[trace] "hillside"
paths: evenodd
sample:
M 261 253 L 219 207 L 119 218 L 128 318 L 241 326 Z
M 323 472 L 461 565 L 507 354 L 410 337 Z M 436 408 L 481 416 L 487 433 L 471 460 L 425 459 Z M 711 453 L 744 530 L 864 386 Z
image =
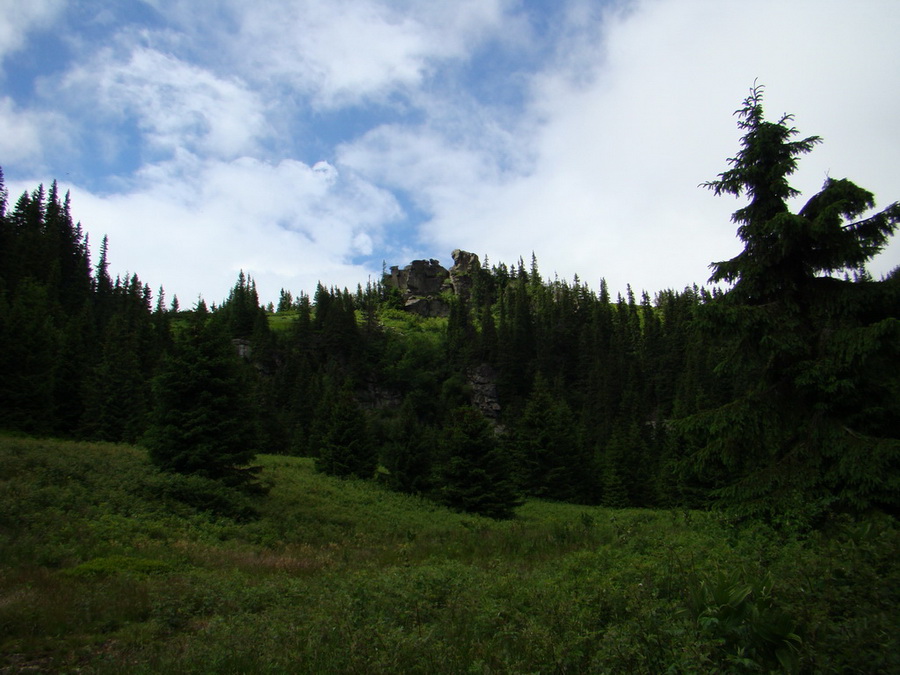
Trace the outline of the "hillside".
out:
M 716 513 L 676 510 L 609 509 L 529 500 L 507 522 L 456 513 L 367 481 L 339 479 L 316 473 L 310 459 L 265 455 L 258 458 L 268 495 L 244 498 L 197 478 L 158 474 L 140 447 L 38 440 L 0 436 L 0 672 L 159 673 L 274 673 L 769 672 L 899 672 L 897 607 L 900 600 L 900 538 L 893 519 L 837 520 L 802 539 L 758 525 L 735 525 Z

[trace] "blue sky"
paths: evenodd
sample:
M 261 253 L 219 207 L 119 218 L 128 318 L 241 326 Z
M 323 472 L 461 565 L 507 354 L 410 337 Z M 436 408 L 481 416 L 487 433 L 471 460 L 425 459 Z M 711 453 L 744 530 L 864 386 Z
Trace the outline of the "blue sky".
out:
M 755 0 L 433 0 L 129 0 L 0 0 L 0 161 L 11 197 L 55 179 L 72 194 L 74 215 L 90 234 L 94 253 L 107 233 L 112 273 L 133 272 L 188 306 L 200 295 L 212 303 L 224 299 L 241 269 L 255 277 L 263 301 L 277 300 L 280 288 L 311 292 L 317 282 L 353 288 L 381 275 L 382 263 L 403 265 L 415 258 L 437 258 L 449 266 L 455 247 L 510 264 L 535 252 L 544 276 L 579 277 L 596 289 L 605 277 L 612 291 L 678 289 L 707 280 L 709 262 L 730 258 L 741 249 L 729 216 L 742 203 L 697 187 L 724 170 L 739 146 L 733 113 L 757 77 L 766 87 L 766 109 L 773 118 L 790 111 L 803 135 L 821 135 L 825 141 L 803 160 L 793 182 L 808 198 L 827 177 L 847 177 L 874 192 L 881 207 L 900 198 L 900 40 L 900 4 L 894 0 Z M 900 264 L 900 248 L 895 241 L 870 267 L 877 276 Z

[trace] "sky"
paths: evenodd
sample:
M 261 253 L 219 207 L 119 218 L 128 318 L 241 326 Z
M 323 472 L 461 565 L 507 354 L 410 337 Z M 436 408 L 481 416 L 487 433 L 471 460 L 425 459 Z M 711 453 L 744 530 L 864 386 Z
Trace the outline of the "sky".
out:
M 735 113 L 755 82 L 765 85 L 765 109 L 770 120 L 790 112 L 802 137 L 818 134 L 824 142 L 803 159 L 791 183 L 808 198 L 829 178 L 848 178 L 874 193 L 880 208 L 900 199 L 900 3 L 895 0 L 259 0 L 0 0 L 0 159 L 12 206 L 22 192 L 56 180 L 71 195 L 73 216 L 89 235 L 95 262 L 103 235 L 108 235 L 111 274 L 133 273 L 183 306 L 224 300 L 242 270 L 255 279 L 262 302 L 277 301 L 281 290 L 312 293 L 317 283 L 352 289 L 380 278 L 383 268 L 433 257 L 449 268 L 454 248 L 511 265 L 535 255 L 544 278 L 579 279 L 596 290 L 604 278 L 611 292 L 676 290 L 708 280 L 710 263 L 731 258 L 742 250 L 730 216 L 745 200 L 717 196 L 699 185 L 716 177 L 740 148 Z M 869 267 L 878 278 L 900 264 L 897 236 Z

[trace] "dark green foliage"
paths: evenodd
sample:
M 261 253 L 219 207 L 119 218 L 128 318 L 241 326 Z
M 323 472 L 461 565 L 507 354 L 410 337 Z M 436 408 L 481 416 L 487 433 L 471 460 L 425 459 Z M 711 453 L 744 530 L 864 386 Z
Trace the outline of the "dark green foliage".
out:
M 365 415 L 359 408 L 350 390 L 346 386 L 336 391 L 332 386 L 321 400 L 316 413 L 316 430 L 313 437 L 313 450 L 316 455 L 316 469 L 332 476 L 346 477 L 371 478 L 374 474 L 377 464 L 376 452 L 368 429 Z
M 122 574 L 126 574 L 131 576 L 138 575 L 163 574 L 171 573 L 173 569 L 171 565 L 163 561 L 131 556 L 117 555 L 114 556 L 95 558 L 67 571 L 65 575 L 77 578 L 90 578 L 107 577 Z
M 149 402 L 148 381 L 141 367 L 141 346 L 134 343 L 135 334 L 129 330 L 122 316 L 117 315 L 112 318 L 106 328 L 102 345 L 100 358 L 85 381 L 82 397 L 85 409 L 82 417 L 81 432 L 83 436 L 98 440 L 135 442 L 145 431 Z
M 253 470 L 249 465 L 256 453 L 252 406 L 236 353 L 227 336 L 215 322 L 210 321 L 205 306 L 200 303 L 188 323 L 178 334 L 173 352 L 164 360 L 159 374 L 153 382 L 153 407 L 150 427 L 144 440 L 154 464 L 165 471 L 195 475 L 221 481 L 230 486 L 245 486 L 253 480 Z
M 45 286 L 29 277 L 19 282 L 17 292 L 11 302 L 4 293 L 0 293 L 0 344 L 4 345 L 0 353 L 0 368 L 3 374 L 0 378 L 0 422 L 4 427 L 34 433 L 49 433 L 54 427 L 54 404 L 53 397 L 58 338 L 58 333 L 52 317 L 48 312 L 49 294 Z
M 428 494 L 432 485 L 432 467 L 436 435 L 433 428 L 422 423 L 415 412 L 412 399 L 408 398 L 401 405 L 397 418 L 391 422 L 389 434 L 383 454 L 383 462 L 388 472 L 388 482 L 394 489 L 411 494 Z
M 143 492 L 149 499 L 158 500 L 173 507 L 184 505 L 199 512 L 243 522 L 252 520 L 259 514 L 251 501 L 253 497 L 244 490 L 236 490 L 219 480 L 210 479 L 197 474 L 167 473 L 163 472 L 149 477 L 143 483 Z
M 293 296 L 291 292 L 282 288 L 280 292 L 278 305 L 276 311 L 279 313 L 291 311 L 294 307 Z
M 702 575 L 690 575 L 687 602 L 692 617 L 697 623 L 701 635 L 719 642 L 722 650 L 741 671 L 756 670 L 761 664 L 778 665 L 783 672 L 793 673 L 799 670 L 802 640 L 797 633 L 797 622 L 779 605 L 773 592 L 775 583 L 770 573 L 748 581 L 741 570 L 733 569 L 728 571 L 720 570 Z
M 900 508 L 900 433 L 883 413 L 896 408 L 899 372 L 887 363 L 896 363 L 900 318 L 888 300 L 884 282 L 840 280 L 827 275 L 844 270 L 857 270 L 884 245 L 900 219 L 900 205 L 894 204 L 876 215 L 851 223 L 874 205 L 873 196 L 848 181 L 829 179 L 796 215 L 789 211 L 786 200 L 797 194 L 786 181 L 796 167 L 798 156 L 809 151 L 819 139 L 789 140 L 797 131 L 788 126 L 790 115 L 774 123 L 763 119 L 761 88 L 755 87 L 739 112 L 745 133 L 742 151 L 730 162 L 733 168 L 708 185 L 717 193 L 747 194 L 751 203 L 733 214 L 746 249 L 732 260 L 714 264 L 712 281 L 731 281 L 734 287 L 706 308 L 704 324 L 723 348 L 721 372 L 733 380 L 737 397 L 726 405 L 701 411 L 681 422 L 685 437 L 696 449 L 691 459 L 696 472 L 730 504 L 744 513 L 810 521 L 833 509 Z
M 456 368 L 464 369 L 474 358 L 476 334 L 472 320 L 469 302 L 465 299 L 454 296 L 450 303 L 450 313 L 447 326 L 447 358 Z
M 617 311 L 602 286 L 599 297 L 579 282 L 542 281 L 533 255 L 530 268 L 485 265 L 473 272 L 471 296 L 454 301 L 452 321 L 415 319 L 391 309 L 391 290 L 369 283 L 352 294 L 318 284 L 314 299 L 283 290 L 272 326 L 260 305 L 254 280 L 244 273 L 208 321 L 243 358 L 235 366 L 250 410 L 244 434 L 266 450 L 318 456 L 335 471 L 368 476 L 379 459 L 398 489 L 418 492 L 436 489 L 433 453 L 453 408 L 472 404 L 477 393 L 471 381 L 474 372 L 487 373 L 489 388 L 496 374 L 498 422 L 515 437 L 518 424 L 538 446 L 523 451 L 531 458 L 519 464 L 530 491 L 562 499 L 597 501 L 602 491 L 598 474 L 574 468 L 592 464 L 595 447 L 601 457 L 617 426 L 641 427 L 649 417 L 665 415 L 672 404 L 658 354 L 663 352 L 656 311 L 646 296 L 640 310 L 632 298 Z M 87 242 L 68 218 L 69 206 L 53 188 L 26 193 L 2 220 L 2 237 L 15 253 L 2 270 L 0 317 L 17 311 L 6 352 L 10 384 L 25 376 L 26 386 L 7 386 L 2 417 L 6 426 L 102 439 L 134 441 L 142 436 L 148 422 L 150 381 L 160 368 L 172 377 L 172 359 L 187 367 L 183 344 L 176 340 L 190 323 L 177 309 L 177 299 L 168 310 L 162 288 L 155 302 L 136 276 L 111 279 L 108 240 L 103 240 L 93 275 L 87 263 Z M 359 421 L 366 427 L 365 461 L 351 469 L 341 456 Z M 531 402 L 534 372 L 554 374 L 554 400 L 550 410 Z M 681 372 L 681 346 L 667 352 L 667 372 Z M 654 401 L 622 410 L 624 392 Z M 659 376 L 651 388 L 635 382 L 649 371 Z M 628 503 L 645 503 L 640 491 L 629 488 Z M 635 470 L 628 466 L 622 478 L 630 487 Z M 28 272 L 31 268 L 60 270 L 48 275 Z M 338 402 L 336 382 L 347 383 Z M 622 454 L 626 466 L 632 453 Z
M 248 339 L 253 337 L 260 315 L 265 322 L 265 312 L 259 305 L 255 281 L 241 271 L 237 282 L 226 299 L 216 313 L 216 320 L 224 323 L 231 338 L 238 339 Z
M 579 431 L 574 414 L 559 393 L 554 394 L 543 377 L 539 374 L 522 414 L 511 431 L 511 453 L 515 457 L 525 490 L 529 495 L 565 501 L 584 502 L 589 500 L 590 486 L 596 478 L 589 454 L 583 451 Z
M 150 291 L 134 276 L 113 281 L 108 274 L 108 241 L 104 237 L 95 278 L 91 273 L 87 237 L 71 218 L 68 194 L 61 198 L 55 182 L 46 194 L 42 187 L 21 196 L 12 212 L 0 215 L 0 330 L 3 334 L 3 382 L 0 386 L 0 424 L 8 428 L 70 436 L 75 434 L 104 439 L 134 441 L 144 430 L 148 382 L 167 337 L 160 332 L 168 327 L 154 327 L 150 320 Z
M 100 440 L 134 442 L 146 431 L 150 392 L 150 382 L 165 346 L 172 345 L 167 323 L 155 321 L 151 309 L 152 299 L 149 287 L 142 285 L 136 274 L 126 279 L 117 278 L 91 316 L 99 312 L 100 316 L 96 323 L 95 344 L 87 346 L 91 365 L 80 380 L 83 411 L 77 430 L 81 437 Z M 102 283 L 102 268 L 98 273 L 98 288 Z M 80 358 L 78 352 L 66 358 Z M 87 316 L 81 325 L 88 321 Z
M 0 222 L 5 224 L 5 220 L 8 197 L 8 191 L 5 186 L 5 182 L 3 174 L 2 167 L 0 167 Z M 6 243 L 4 239 L 4 243 Z
M 510 516 L 516 488 L 541 498 L 624 507 L 728 505 L 787 524 L 810 524 L 836 510 L 898 509 L 900 440 L 900 274 L 875 282 L 862 267 L 892 233 L 900 216 L 897 204 L 873 216 L 874 196 L 844 179 L 831 180 L 794 215 L 786 202 L 797 195 L 787 180 L 819 138 L 796 139 L 789 115 L 770 123 L 763 116 L 761 88 L 754 88 L 739 113 L 744 139 L 728 170 L 706 186 L 721 194 L 747 195 L 750 203 L 733 215 L 746 249 L 734 259 L 713 264 L 712 281 L 730 284 L 728 292 L 695 288 L 651 294 L 630 288 L 613 299 L 604 280 L 596 293 L 579 280 L 542 279 L 537 259 L 468 269 L 469 291 L 458 297 L 447 294 L 451 316 L 431 319 L 402 312 L 400 292 L 386 283 L 357 284 L 355 293 L 318 284 L 313 297 L 281 289 L 277 313 L 261 308 L 254 279 L 242 272 L 227 298 L 204 319 L 166 307 L 162 288 L 155 302 L 136 276 L 112 279 L 106 238 L 92 275 L 86 240 L 55 185 L 23 194 L 10 210 L 0 176 L 0 331 L 6 348 L 0 358 L 0 425 L 22 431 L 134 442 L 153 421 L 148 440 L 161 466 L 240 483 L 255 449 L 316 457 L 318 469 L 331 475 L 380 478 L 399 491 L 435 496 L 458 509 Z M 156 375 L 155 417 L 148 418 L 150 380 Z
M 69 352 L 69 348 L 85 344 L 80 331 L 90 334 L 92 326 L 83 319 L 91 301 L 91 281 L 87 243 L 79 225 L 72 222 L 68 194 L 61 199 L 55 181 L 47 194 L 42 185 L 30 193 L 23 193 L 11 211 L 6 210 L 7 193 L 0 178 L 0 330 L 4 347 L 2 361 L 3 382 L 0 386 L 0 424 L 6 427 L 36 432 L 70 432 L 80 413 L 80 404 L 73 393 L 79 391 L 80 380 L 86 372 L 84 351 Z
M 520 497 L 516 489 L 509 460 L 499 447 L 493 431 L 485 419 L 475 410 L 468 408 L 459 408 L 453 412 L 439 440 L 438 449 L 440 460 L 438 471 L 438 499 L 451 508 L 495 518 L 510 518 L 521 503 Z
M 729 295 L 750 304 L 760 304 L 771 300 L 785 302 L 798 300 L 819 274 L 859 269 L 884 246 L 900 218 L 900 204 L 894 204 L 874 216 L 851 223 L 844 222 L 859 217 L 874 206 L 874 196 L 847 180 L 827 179 L 821 191 L 812 197 L 797 214 L 790 213 L 786 200 L 800 194 L 788 184 L 788 177 L 795 172 L 800 156 L 809 152 L 821 139 L 815 136 L 798 141 L 789 140 L 799 132 L 788 124 L 794 119 L 786 114 L 776 122 L 765 121 L 762 103 L 762 86 L 755 86 L 739 112 L 739 127 L 746 131 L 741 143 L 743 147 L 736 157 L 728 160 L 733 167 L 706 185 L 717 194 L 747 195 L 751 202 L 734 213 L 733 219 L 738 225 L 738 235 L 745 244 L 744 251 L 731 260 L 713 264 L 712 281 L 727 281 L 735 283 Z

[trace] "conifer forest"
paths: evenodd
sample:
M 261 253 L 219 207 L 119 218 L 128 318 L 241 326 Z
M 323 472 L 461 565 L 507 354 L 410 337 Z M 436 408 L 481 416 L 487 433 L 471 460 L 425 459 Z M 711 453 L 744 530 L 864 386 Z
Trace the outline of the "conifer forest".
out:
M 790 178 L 821 139 L 801 136 L 789 117 L 766 119 L 761 86 L 753 88 L 737 114 L 742 143 L 719 176 L 699 188 L 744 200 L 733 217 L 743 252 L 697 273 L 702 285 L 612 296 L 606 286 L 544 277 L 537 252 L 506 264 L 467 254 L 440 289 L 424 298 L 436 312 L 410 311 L 412 289 L 397 282 L 397 272 L 349 290 L 321 282 L 312 294 L 281 289 L 278 305 L 261 305 L 254 278 L 242 271 L 227 297 L 183 305 L 135 275 L 110 277 L 116 241 L 90 242 L 56 182 L 14 197 L 0 185 L 0 427 L 9 444 L 49 438 L 147 453 L 148 469 L 178 479 L 165 493 L 194 509 L 242 522 L 261 517 L 260 503 L 280 488 L 267 473 L 276 462 L 308 461 L 315 472 L 352 492 L 364 485 L 510 528 L 536 503 L 581 510 L 585 531 L 598 527 L 589 507 L 615 513 L 718 514 L 734 527 L 765 527 L 774 539 L 818 537 L 838 523 L 878 522 L 896 554 L 900 482 L 900 267 L 879 280 L 867 273 L 865 264 L 885 246 L 900 221 L 900 202 L 876 209 L 875 196 L 848 179 L 829 179 L 796 210 Z M 694 662 L 628 660 L 621 651 L 593 663 L 585 650 L 530 663 L 499 662 L 467 672 L 606 672 L 611 664 L 641 672 L 738 672 L 864 672 L 864 666 L 801 647 L 818 639 L 797 626 L 830 625 L 820 617 L 795 615 L 790 631 L 770 642 L 744 630 L 751 619 L 724 614 L 748 598 L 767 598 L 764 584 L 720 602 L 696 595 L 698 630 L 720 630 Z M 896 587 L 871 614 L 873 630 L 885 660 L 868 672 L 897 672 L 896 639 L 887 637 L 896 622 Z M 359 661 L 334 662 L 321 672 L 402 672 L 371 654 Z M 693 586 L 700 595 L 738 586 L 727 573 Z M 252 662 L 207 672 L 278 672 L 285 664 Z M 897 566 L 886 555 L 871 578 L 897 578 Z M 440 672 L 439 666 L 409 662 L 405 672 Z M 15 515 L 2 515 L 0 533 L 8 541 Z M 84 564 L 59 556 L 47 569 Z M 10 576 L 18 563 L 0 560 L 0 576 Z M 3 649 L 26 653 L 21 641 L 6 642 Z M 16 632 L 1 610 L 0 631 Z M 780 622 L 765 604 L 769 629 Z M 156 665 L 182 669 L 186 662 L 162 661 Z M 9 493 L 16 478 L 3 475 Z

